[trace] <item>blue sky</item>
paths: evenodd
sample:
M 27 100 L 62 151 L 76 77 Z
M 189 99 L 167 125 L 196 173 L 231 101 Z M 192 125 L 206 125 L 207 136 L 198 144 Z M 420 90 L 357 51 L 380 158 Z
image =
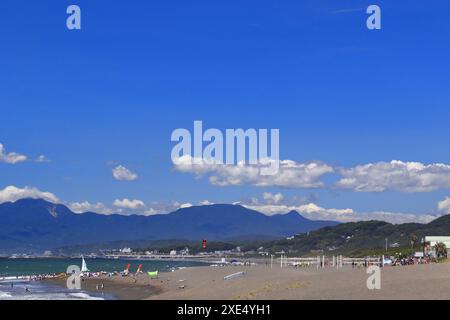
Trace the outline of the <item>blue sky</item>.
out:
M 394 161 L 450 164 L 448 121 L 450 117 L 449 63 L 450 3 L 442 0 L 425 4 L 418 1 L 195 1 L 33 1 L 3 0 L 0 5 L 1 70 L 0 75 L 0 142 L 7 151 L 26 155 L 29 160 L 14 164 L 0 162 L 0 186 L 32 187 L 54 193 L 62 202 L 101 202 L 110 207 L 116 199 L 141 200 L 149 209 L 153 202 L 164 203 L 178 202 L 196 204 L 200 201 L 249 203 L 252 196 L 261 199 L 262 192 L 283 193 L 284 201 L 297 206 L 313 202 L 323 208 L 350 208 L 358 212 L 384 211 L 423 214 L 439 214 L 438 203 L 450 195 L 447 170 L 439 171 L 433 190 L 408 192 L 388 185 L 387 190 L 358 192 L 333 185 L 341 178 L 339 174 L 324 175 L 325 187 L 316 189 L 302 188 L 258 187 L 246 184 L 222 187 L 211 185 L 207 178 L 176 171 L 171 161 L 171 132 L 177 128 L 192 128 L 194 120 L 202 120 L 206 128 L 280 128 L 280 157 L 302 163 L 320 161 L 338 169 Z M 65 25 L 66 9 L 69 4 L 78 4 L 82 11 L 82 31 L 68 31 Z M 366 28 L 366 7 L 375 3 L 382 8 L 382 30 L 370 31 Z M 120 164 L 139 176 L 135 181 L 117 181 L 111 170 Z M 52 161 L 42 163 L 31 161 L 42 154 Z

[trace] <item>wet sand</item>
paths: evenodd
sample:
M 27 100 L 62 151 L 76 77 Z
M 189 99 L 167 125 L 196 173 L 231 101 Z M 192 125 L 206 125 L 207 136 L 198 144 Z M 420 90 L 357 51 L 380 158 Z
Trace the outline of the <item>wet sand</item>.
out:
M 91 278 L 83 279 L 82 284 L 82 290 L 97 293 L 104 293 L 113 295 L 114 298 L 120 300 L 142 300 L 150 296 L 159 294 L 161 291 L 160 287 L 155 284 L 157 280 L 153 280 L 151 284 L 147 276 L 143 274 L 136 276 L 136 283 L 134 277 L 123 277 L 117 276 L 110 278 L 104 276 L 97 278 Z M 47 283 L 62 286 L 66 286 L 66 278 L 55 278 L 53 279 L 49 279 L 43 280 Z M 101 284 L 105 285 L 103 289 L 101 289 Z M 97 291 L 97 285 L 99 288 Z
M 314 300 L 329 299 L 360 300 L 375 299 L 420 299 L 431 300 L 450 299 L 450 263 L 441 264 L 389 267 L 383 268 L 381 272 L 381 290 L 369 290 L 366 285 L 368 276 L 364 268 L 354 269 L 347 267 L 338 270 L 330 267 L 318 270 L 314 268 L 301 269 L 273 267 L 259 266 L 239 267 L 235 266 L 217 267 L 193 267 L 173 272 L 161 273 L 158 279 L 150 279 L 144 274 L 137 276 L 136 281 L 131 277 L 123 277 L 87 279 L 83 282 L 83 288 L 92 291 L 96 291 L 95 286 L 103 282 L 105 286 L 104 292 L 113 294 L 116 298 L 132 300 L 140 299 L 189 300 L 196 299 L 245 300 L 249 299 L 288 300 L 310 299 Z M 224 276 L 245 270 L 246 275 L 242 277 L 224 281 Z

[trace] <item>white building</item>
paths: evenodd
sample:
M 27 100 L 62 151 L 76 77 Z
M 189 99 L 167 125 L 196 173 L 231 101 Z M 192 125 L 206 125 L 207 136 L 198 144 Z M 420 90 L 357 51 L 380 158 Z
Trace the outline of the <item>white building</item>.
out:
M 431 247 L 433 248 L 437 243 L 444 243 L 449 250 L 450 248 L 450 236 L 426 236 L 425 238 L 425 242 L 429 242 Z
M 47 249 L 44 253 L 44 256 L 48 256 L 47 257 L 52 255 L 52 251 L 48 250 Z

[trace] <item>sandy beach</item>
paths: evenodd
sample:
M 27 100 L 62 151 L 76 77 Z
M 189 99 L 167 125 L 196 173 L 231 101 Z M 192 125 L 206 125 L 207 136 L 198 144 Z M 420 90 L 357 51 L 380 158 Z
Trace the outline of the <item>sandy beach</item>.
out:
M 272 269 L 261 266 L 255 267 L 242 267 L 204 268 L 193 268 L 179 271 L 162 276 L 165 281 L 160 294 L 148 298 L 151 299 L 229 299 L 233 300 L 252 299 L 315 299 L 437 299 L 450 299 L 450 264 L 438 264 L 434 265 L 422 265 L 398 267 L 385 267 L 382 271 L 382 285 L 381 290 L 368 290 L 366 284 L 368 276 L 365 269 L 353 269 L 349 267 L 337 270 L 332 268 L 320 269 L 310 269 L 276 268 Z M 227 281 L 223 280 L 224 275 L 245 270 L 247 273 L 245 277 Z M 185 289 L 179 289 L 179 279 L 185 279 Z
M 342 299 L 346 300 L 363 299 L 422 299 L 437 300 L 450 299 L 450 263 L 439 264 L 389 267 L 382 268 L 381 279 L 381 290 L 369 290 L 366 285 L 368 276 L 364 268 L 358 269 L 347 267 L 340 269 L 327 268 L 318 270 L 314 268 L 304 269 L 285 268 L 260 266 L 238 267 L 234 266 L 218 267 L 194 267 L 160 274 L 158 279 L 149 279 L 144 273 L 135 277 L 122 277 L 87 279 L 83 282 L 83 289 L 95 291 L 97 284 L 104 283 L 105 287 L 104 292 L 113 294 L 117 299 L 184 300 L 206 299 L 241 300 L 254 299 L 285 300 L 310 299 L 314 300 L 329 299 Z M 223 280 L 224 276 L 245 270 L 245 276 L 230 280 Z M 50 280 L 56 283 L 63 284 L 63 280 Z

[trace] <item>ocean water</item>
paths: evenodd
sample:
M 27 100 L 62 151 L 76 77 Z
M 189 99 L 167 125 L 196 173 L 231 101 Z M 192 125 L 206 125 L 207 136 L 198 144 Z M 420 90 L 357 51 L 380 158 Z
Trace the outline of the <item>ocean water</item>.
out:
M 77 265 L 81 267 L 81 259 L 72 259 L 45 258 L 41 259 L 0 259 L 0 278 L 10 276 L 25 276 L 43 274 L 61 273 L 66 272 L 68 267 L 72 265 Z M 91 272 L 102 271 L 111 272 L 124 270 L 127 264 L 131 265 L 130 271 L 135 272 L 139 264 L 143 265 L 142 270 L 143 272 L 159 270 L 160 272 L 169 271 L 173 268 L 196 266 L 202 266 L 206 263 L 187 261 L 163 261 L 147 260 L 143 261 L 137 260 L 132 260 L 94 259 L 85 258 L 88 267 Z
M 55 274 L 66 272 L 68 267 L 72 265 L 77 265 L 81 267 L 81 259 L 64 259 L 51 258 L 47 259 L 0 259 L 0 300 L 105 300 L 114 299 L 113 296 L 96 292 L 91 292 L 76 290 L 70 290 L 63 287 L 51 285 L 37 281 L 29 281 L 27 276 L 45 274 Z M 88 267 L 91 272 L 104 271 L 108 272 L 123 271 L 127 264 L 131 264 L 130 271 L 131 273 L 135 272 L 139 264 L 142 264 L 142 271 L 144 272 L 157 270 L 161 272 L 170 271 L 178 268 L 207 265 L 205 263 L 188 261 L 154 261 L 95 259 L 85 259 Z

